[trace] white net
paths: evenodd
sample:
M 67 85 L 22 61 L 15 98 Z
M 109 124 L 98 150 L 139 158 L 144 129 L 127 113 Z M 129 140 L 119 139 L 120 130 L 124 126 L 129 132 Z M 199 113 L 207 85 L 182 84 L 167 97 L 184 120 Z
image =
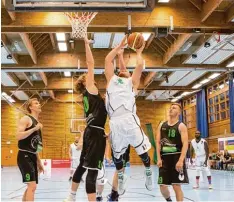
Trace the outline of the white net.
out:
M 82 12 L 79 16 L 79 13 L 75 12 L 65 12 L 65 17 L 66 15 L 68 19 L 72 26 L 72 37 L 75 38 L 83 39 L 87 34 L 87 28 L 89 24 L 93 19 L 96 16 L 97 12 Z

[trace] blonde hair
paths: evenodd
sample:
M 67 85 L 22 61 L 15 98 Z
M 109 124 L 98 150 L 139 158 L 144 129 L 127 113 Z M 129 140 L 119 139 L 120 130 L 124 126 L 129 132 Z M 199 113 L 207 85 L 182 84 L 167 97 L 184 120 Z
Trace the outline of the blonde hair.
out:
M 177 103 L 172 103 L 171 106 L 175 105 L 179 107 L 182 112 L 182 108 L 181 104 Z
M 30 106 L 31 106 L 33 101 L 38 101 L 38 99 L 36 98 L 31 98 L 33 99 L 29 99 L 27 102 L 26 107 L 26 109 L 30 114 L 31 112 Z
M 85 73 L 80 76 L 79 77 L 75 83 L 74 86 L 74 91 L 80 93 L 84 93 L 84 92 L 86 88 L 84 84 L 86 81 L 86 73 Z

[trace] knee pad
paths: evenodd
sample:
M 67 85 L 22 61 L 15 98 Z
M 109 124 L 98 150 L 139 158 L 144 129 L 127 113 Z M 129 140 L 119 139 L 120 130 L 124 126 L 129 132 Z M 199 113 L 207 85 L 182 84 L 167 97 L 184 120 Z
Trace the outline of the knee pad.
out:
M 144 153 L 140 155 L 139 155 L 143 162 L 146 167 L 149 167 L 150 165 L 150 158 L 147 152 Z
M 88 173 L 86 179 L 86 190 L 87 194 L 96 193 L 96 183 L 98 172 L 98 170 L 88 170 Z
M 86 169 L 87 168 L 82 167 L 82 165 L 79 165 L 76 170 L 74 174 L 73 175 L 72 181 L 76 183 L 80 183 L 83 175 L 85 173 Z
M 114 157 L 113 159 L 115 166 L 117 170 L 121 170 L 123 167 L 123 163 L 122 154 L 121 157 L 118 159 L 117 159 Z

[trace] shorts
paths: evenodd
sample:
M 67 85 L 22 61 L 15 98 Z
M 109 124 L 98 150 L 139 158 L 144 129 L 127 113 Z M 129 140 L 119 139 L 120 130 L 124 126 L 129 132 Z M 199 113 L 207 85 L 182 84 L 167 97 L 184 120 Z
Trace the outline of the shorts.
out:
M 186 166 L 184 161 L 183 167 L 183 171 L 181 173 L 176 170 L 176 165 L 180 157 L 180 154 L 171 154 L 167 155 L 163 155 L 161 156 L 162 160 L 162 167 L 159 168 L 159 173 L 158 184 L 161 185 L 165 185 L 182 184 L 188 184 L 189 182 Z
M 123 167 L 126 167 L 126 165 L 130 160 L 130 144 L 123 155 L 122 154 Z M 114 158 L 115 160 L 112 149 L 111 152 L 112 158 L 114 161 L 115 164 L 115 161 Z
M 76 169 L 78 166 L 80 162 L 80 159 L 78 158 L 76 159 L 72 159 L 71 162 L 71 170 L 76 170 Z
M 88 126 L 85 130 L 84 132 L 83 141 L 83 148 L 81 153 L 80 162 L 84 168 L 96 170 L 100 170 L 102 169 L 104 156 L 106 144 L 106 138 L 104 130 L 101 129 Z
M 129 145 L 130 145 L 135 148 L 136 151 L 138 155 L 140 155 L 148 151 L 151 147 L 151 145 L 148 138 L 144 133 L 140 125 L 140 121 L 137 115 L 135 114 L 126 114 L 122 116 L 112 117 L 110 121 L 109 120 L 110 126 L 110 131 L 111 129 L 110 138 L 111 145 L 113 152 L 113 154 L 116 159 L 119 159 L 122 154 L 124 154 Z
M 35 181 L 37 185 L 38 183 L 38 175 L 37 162 L 37 158 L 36 154 L 30 153 L 25 151 L 21 151 L 19 150 L 17 158 L 17 163 L 19 168 L 22 175 L 22 179 L 24 183 L 27 183 Z

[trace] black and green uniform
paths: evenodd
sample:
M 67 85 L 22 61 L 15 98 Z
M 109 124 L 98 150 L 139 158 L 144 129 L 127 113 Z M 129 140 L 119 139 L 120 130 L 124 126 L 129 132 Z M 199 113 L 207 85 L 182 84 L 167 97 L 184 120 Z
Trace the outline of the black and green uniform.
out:
M 19 168 L 22 175 L 23 182 L 26 183 L 34 181 L 38 184 L 38 179 L 37 160 L 37 156 L 36 154 L 42 150 L 42 139 L 41 130 L 37 130 L 30 135 L 26 138 L 18 141 L 18 146 L 19 150 L 17 158 L 17 163 Z M 35 127 L 38 123 L 38 122 L 33 116 L 27 115 L 31 118 L 32 122 L 32 125 L 28 128 L 25 129 L 25 131 L 29 130 Z
M 93 169 L 101 170 L 105 151 L 106 143 L 106 138 L 104 130 L 105 122 L 106 122 L 107 114 L 104 101 L 100 94 L 95 95 L 90 93 L 86 90 L 83 94 L 83 98 L 84 110 L 86 118 L 87 126 L 85 129 L 83 139 L 83 148 L 81 153 L 80 162 L 83 166 L 83 167 Z
M 168 122 L 164 122 L 161 127 L 160 133 L 161 135 L 161 140 L 160 138 L 161 146 L 161 152 L 162 166 L 163 167 L 159 168 L 159 173 L 158 184 L 168 185 L 175 184 L 185 184 L 189 182 L 188 179 L 187 171 L 186 169 L 185 162 L 184 160 L 183 170 L 184 171 L 179 173 L 176 169 L 176 165 L 180 157 L 183 144 L 182 144 L 180 131 L 179 130 L 179 126 L 181 122 L 177 122 L 176 124 L 172 126 L 168 125 Z

